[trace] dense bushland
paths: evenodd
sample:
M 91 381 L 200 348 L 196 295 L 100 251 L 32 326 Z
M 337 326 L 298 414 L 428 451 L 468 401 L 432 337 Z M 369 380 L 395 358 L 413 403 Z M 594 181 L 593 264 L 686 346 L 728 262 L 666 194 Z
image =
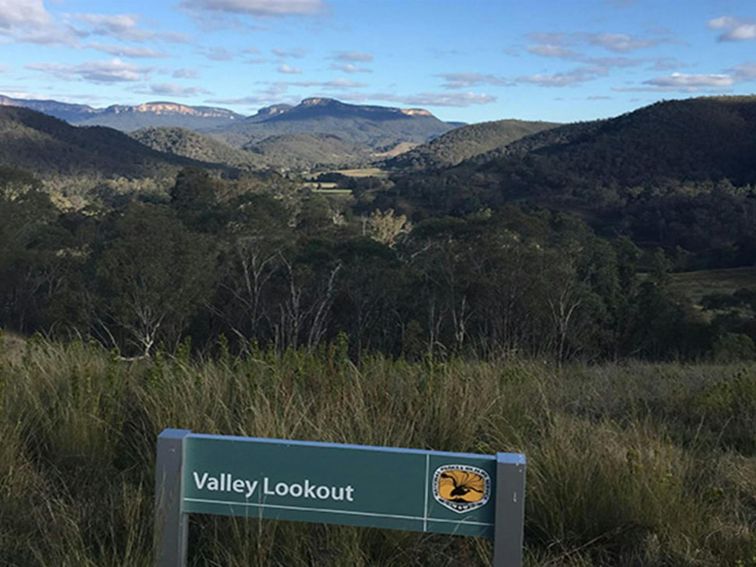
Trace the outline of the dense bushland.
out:
M 445 362 L 392 360 L 378 355 L 364 356 L 358 364 L 351 362 L 344 339 L 311 351 L 250 348 L 245 356 L 233 357 L 222 343 L 215 359 L 193 360 L 184 344 L 173 357 L 161 353 L 129 364 L 93 342 L 53 343 L 36 337 L 24 344 L 5 336 L 0 349 L 0 566 L 148 566 L 151 561 L 154 442 L 163 427 L 187 427 L 196 431 L 481 452 L 523 451 L 529 458 L 525 539 L 527 565 L 754 565 L 756 516 L 756 367 L 752 364 L 708 365 L 656 364 L 554 365 L 514 358 L 470 363 L 453 357 Z M 485 565 L 490 558 L 490 544 L 482 540 L 374 530 L 197 516 L 191 521 L 190 550 L 192 565 Z
M 194 352 L 208 352 L 225 336 L 233 352 L 245 352 L 252 343 L 279 349 L 319 346 L 346 332 L 354 360 L 372 351 L 406 358 L 466 356 L 487 358 L 507 352 L 566 361 L 612 360 L 628 356 L 655 360 L 728 358 L 747 360 L 756 358 L 754 308 L 748 291 L 705 304 L 700 311 L 671 289 L 669 274 L 677 257 L 659 248 L 641 248 L 625 236 L 601 237 L 575 215 L 530 207 L 509 205 L 456 217 L 429 218 L 414 225 L 393 210 L 375 210 L 362 216 L 320 195 L 284 191 L 275 181 L 219 180 L 200 170 L 182 170 L 168 195 L 129 195 L 76 212 L 61 212 L 30 175 L 10 169 L 0 172 L 0 327 L 28 335 L 39 331 L 58 338 L 91 337 L 127 357 L 149 356 L 156 347 L 171 352 L 190 336 Z

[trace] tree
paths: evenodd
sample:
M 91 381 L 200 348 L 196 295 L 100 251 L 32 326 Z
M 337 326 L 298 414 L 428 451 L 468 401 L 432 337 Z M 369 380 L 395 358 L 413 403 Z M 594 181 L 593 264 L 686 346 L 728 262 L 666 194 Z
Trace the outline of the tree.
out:
M 96 273 L 96 289 L 101 301 L 98 324 L 99 334 L 123 350 L 137 351 L 143 357 L 150 356 L 154 346 L 161 341 L 167 343 L 179 341 L 188 322 L 207 300 L 212 284 L 214 269 L 214 252 L 206 238 L 185 228 L 170 209 L 164 206 L 133 203 L 111 220 L 110 236 L 94 257 Z
M 252 339 L 264 340 L 272 337 L 266 322 L 264 304 L 274 282 L 274 277 L 284 269 L 283 259 L 292 246 L 293 236 L 288 225 L 289 211 L 277 200 L 265 194 L 246 194 L 228 205 L 226 228 L 222 235 L 224 240 L 218 294 L 212 309 L 229 326 L 231 331 L 245 343 Z
M 399 236 L 408 233 L 411 229 L 411 223 L 409 223 L 405 215 L 397 215 L 393 209 L 389 209 L 384 212 L 376 209 L 371 214 L 367 222 L 367 234 L 375 240 L 390 247 L 394 247 Z
M 70 258 L 66 251 L 72 237 L 58 222 L 59 215 L 48 195 L 42 192 L 40 183 L 29 174 L 10 168 L 0 168 L 0 326 L 10 326 L 22 332 L 32 332 L 47 324 L 46 312 L 52 299 L 65 286 L 65 276 Z

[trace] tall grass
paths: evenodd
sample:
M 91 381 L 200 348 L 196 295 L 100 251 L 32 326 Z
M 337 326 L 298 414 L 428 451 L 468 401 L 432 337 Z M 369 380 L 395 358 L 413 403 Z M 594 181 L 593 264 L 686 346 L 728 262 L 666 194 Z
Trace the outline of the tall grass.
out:
M 528 565 L 756 565 L 756 366 L 704 366 L 632 364 L 557 368 L 544 363 L 510 360 L 498 364 L 457 360 L 444 363 L 394 361 L 376 356 L 355 366 L 338 345 L 312 352 L 290 351 L 283 354 L 257 350 L 240 359 L 223 353 L 215 360 L 192 361 L 186 354 L 126 364 L 98 346 L 83 343 L 58 344 L 32 339 L 20 353 L 0 353 L 0 566 L 146 566 L 151 564 L 154 440 L 164 427 L 182 427 L 205 432 L 491 453 L 500 450 L 523 451 L 529 458 L 526 506 L 526 561 Z M 490 560 L 490 543 L 484 540 L 355 528 L 193 516 L 190 528 L 190 564 L 216 566 L 401 565 L 486 565 Z

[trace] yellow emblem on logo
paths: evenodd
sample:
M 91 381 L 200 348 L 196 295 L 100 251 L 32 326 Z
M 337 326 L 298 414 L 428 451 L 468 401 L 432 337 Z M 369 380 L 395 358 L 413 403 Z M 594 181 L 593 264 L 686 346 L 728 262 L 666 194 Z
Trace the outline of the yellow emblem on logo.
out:
M 436 501 L 455 512 L 464 513 L 479 508 L 487 503 L 490 497 L 491 483 L 489 473 L 479 468 L 467 465 L 444 465 L 435 470 L 433 481 L 433 494 Z

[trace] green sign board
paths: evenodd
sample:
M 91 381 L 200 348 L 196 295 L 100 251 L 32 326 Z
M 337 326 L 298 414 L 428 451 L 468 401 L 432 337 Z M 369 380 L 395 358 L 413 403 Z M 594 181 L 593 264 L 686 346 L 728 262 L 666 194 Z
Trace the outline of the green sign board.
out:
M 181 430 L 166 430 L 158 441 L 157 523 L 165 534 L 159 542 L 160 565 L 184 566 L 186 542 L 186 517 L 193 513 L 224 515 L 261 519 L 301 521 L 495 538 L 497 548 L 515 561 L 501 560 L 500 565 L 519 565 L 522 534 L 525 460 L 523 455 L 501 453 L 494 455 L 442 452 L 354 445 L 197 434 Z
M 189 513 L 205 513 L 362 526 L 489 537 L 493 535 L 494 511 L 491 479 L 495 477 L 496 458 L 492 456 L 367 447 L 359 446 L 200 435 L 191 435 L 186 439 L 183 481 L 183 510 Z

